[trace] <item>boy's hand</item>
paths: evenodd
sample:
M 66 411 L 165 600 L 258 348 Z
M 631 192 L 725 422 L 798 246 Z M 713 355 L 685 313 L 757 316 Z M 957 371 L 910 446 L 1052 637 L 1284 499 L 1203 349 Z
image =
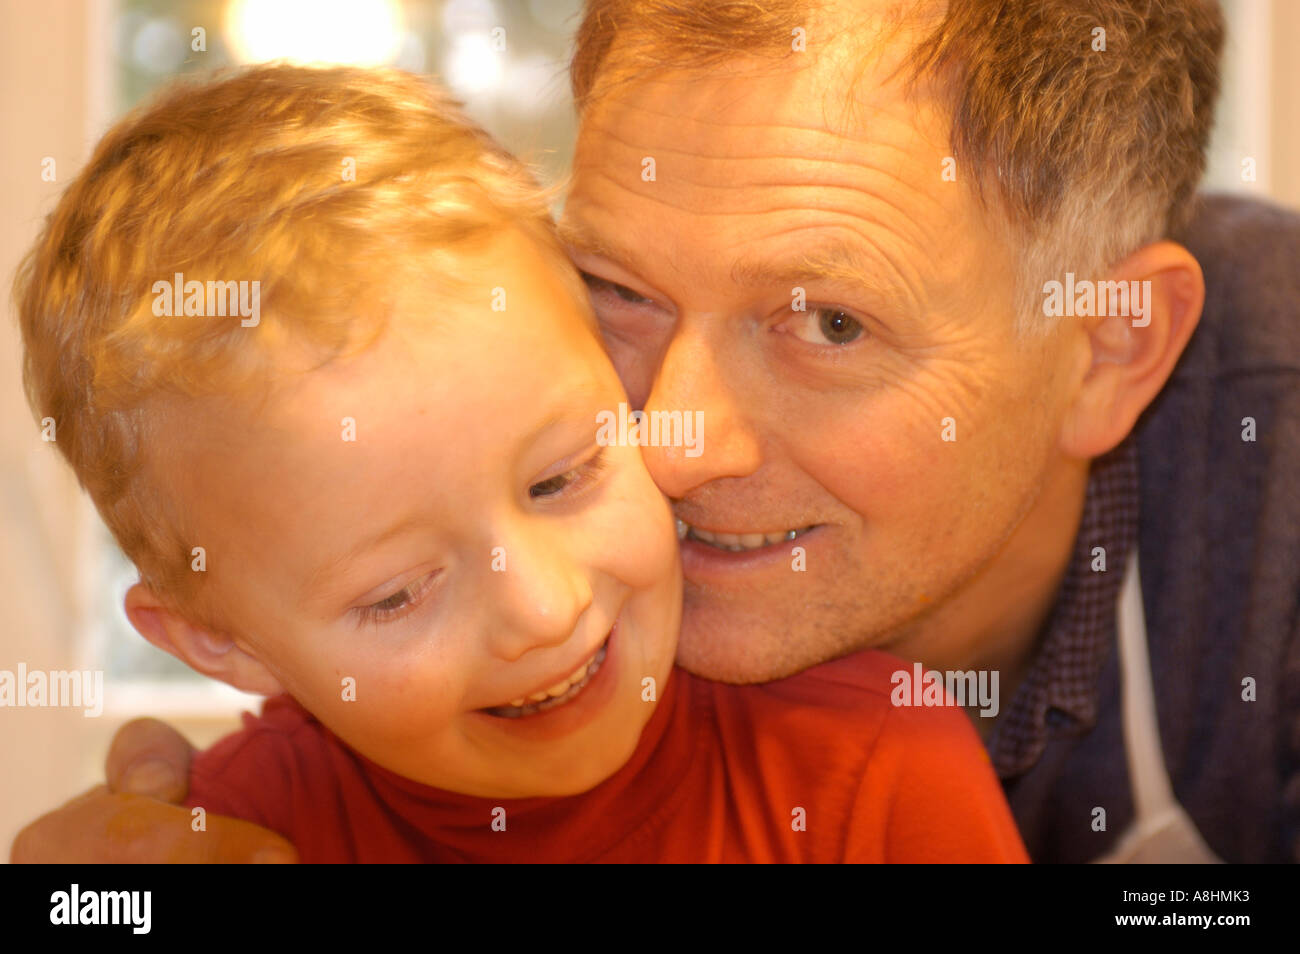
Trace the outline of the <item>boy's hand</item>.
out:
M 178 803 L 185 799 L 192 747 L 178 732 L 158 720 L 140 718 L 122 727 L 114 738 L 107 761 L 108 786 L 98 786 L 30 824 L 15 838 L 11 851 L 12 863 L 208 863 L 297 862 L 296 849 L 280 835 L 245 821 L 208 814 L 205 833 L 191 831 L 191 811 Z

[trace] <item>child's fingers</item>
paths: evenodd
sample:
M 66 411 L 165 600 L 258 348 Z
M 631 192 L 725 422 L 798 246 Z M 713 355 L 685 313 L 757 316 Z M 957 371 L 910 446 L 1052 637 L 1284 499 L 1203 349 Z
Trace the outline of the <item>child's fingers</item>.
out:
M 156 719 L 143 718 L 127 723 L 115 735 L 107 758 L 106 772 L 109 788 L 114 792 L 144 795 L 167 802 L 180 803 L 187 795 L 189 766 L 194 749 L 182 735 L 167 724 Z

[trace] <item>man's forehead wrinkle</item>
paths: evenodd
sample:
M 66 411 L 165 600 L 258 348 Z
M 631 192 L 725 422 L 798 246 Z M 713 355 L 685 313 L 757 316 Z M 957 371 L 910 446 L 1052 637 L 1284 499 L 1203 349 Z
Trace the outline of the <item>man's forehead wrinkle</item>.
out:
M 620 178 L 598 168 L 593 174 L 615 188 L 675 211 L 707 216 L 763 216 L 781 213 L 813 213 L 846 218 L 852 223 L 878 226 L 895 231 L 890 225 L 873 216 L 864 215 L 864 210 L 849 210 L 831 207 L 827 204 L 813 206 L 804 200 L 789 204 L 765 204 L 760 208 L 754 208 L 700 211 L 689 203 L 675 203 L 651 190 L 640 190 L 629 185 Z M 604 237 L 570 228 L 565 234 L 574 239 L 577 246 L 596 252 L 602 247 L 609 252 L 620 252 L 619 247 L 611 244 Z M 895 211 L 901 221 L 911 223 L 911 216 L 885 200 L 885 204 Z M 836 188 L 840 191 L 863 196 L 862 190 L 847 186 Z M 918 244 L 917 251 L 924 251 L 924 247 Z M 824 183 L 815 188 L 826 189 Z
M 836 214 L 836 219 L 772 232 L 752 243 L 788 244 L 790 237 L 801 232 L 815 233 L 823 238 L 840 231 L 852 235 L 857 254 L 848 254 L 841 274 L 827 276 L 846 284 L 857 284 L 873 289 L 882 300 L 896 302 L 902 312 L 920 315 L 928 298 L 926 279 L 912 261 L 925 263 L 932 259 L 924 250 L 910 258 L 894 254 L 863 232 L 865 226 L 885 227 L 855 215 Z M 683 275 L 686 270 L 672 258 L 670 248 L 660 248 L 651 256 L 647 255 L 653 244 L 632 242 L 622 245 L 583 223 L 577 224 L 572 219 L 565 222 L 561 233 L 574 247 L 617 263 L 649 280 L 645 267 L 648 262 Z M 729 269 L 729 276 L 734 284 L 753 287 L 768 285 L 794 277 L 801 272 L 813 277 L 818 261 L 808 262 L 796 257 L 788 262 L 752 254 L 748 259 L 733 262 Z M 807 212 L 803 206 L 789 206 L 761 210 L 750 214 L 761 215 L 776 212 Z M 882 280 L 871 277 L 885 270 L 893 277 Z
M 618 114 L 625 116 L 631 113 L 636 113 L 666 121 L 678 127 L 690 124 L 706 126 L 711 130 L 724 129 L 748 130 L 755 129 L 789 130 L 828 134 L 842 138 L 853 138 L 837 127 L 824 123 L 779 121 L 767 118 L 754 121 L 744 121 L 734 118 L 735 114 L 712 111 L 705 115 L 693 115 L 683 112 L 679 104 L 662 110 L 653 108 L 641 102 L 623 101 Z M 602 113 L 584 119 L 582 125 L 585 130 L 594 129 L 609 132 L 613 124 Z
M 586 152 L 585 146 L 603 152 L 611 139 L 631 149 L 669 153 L 684 153 L 721 157 L 742 156 L 755 150 L 755 137 L 727 136 L 725 131 L 750 132 L 762 131 L 774 134 L 792 134 L 785 145 L 794 145 L 807 138 L 818 140 L 812 154 L 849 154 L 864 149 L 886 149 L 907 154 L 907 146 L 879 136 L 865 138 L 858 123 L 843 128 L 814 122 L 805 123 L 764 118 L 760 121 L 746 122 L 731 118 L 701 118 L 677 112 L 653 110 L 639 104 L 628 104 L 620 121 L 612 121 L 603 116 L 584 119 L 579 137 L 578 153 Z M 683 149 L 651 136 L 635 139 L 631 132 L 642 128 L 647 124 L 634 121 L 630 115 L 640 113 L 668 123 L 679 140 L 684 129 L 692 125 L 708 127 L 705 135 L 696 139 L 697 149 Z M 909 138 L 917 132 L 908 107 L 899 104 L 896 110 L 873 102 L 862 107 L 870 114 L 870 127 L 876 131 L 888 123 Z M 787 157 L 784 152 L 773 152 L 774 157 Z M 836 144 L 837 148 L 825 148 L 827 141 Z
M 855 230 L 864 226 L 882 229 L 895 236 L 920 260 L 929 260 L 938 242 L 938 236 L 928 234 L 918 210 L 900 207 L 892 190 L 867 187 L 862 184 L 832 186 L 822 183 L 792 185 L 794 196 L 784 189 L 777 196 L 751 186 L 725 186 L 751 200 L 749 207 L 720 210 L 713 204 L 707 213 L 698 212 L 695 204 L 684 196 L 673 202 L 671 190 L 639 189 L 598 167 L 590 173 L 618 190 L 688 214 L 744 216 L 764 216 L 778 214 L 823 217 L 827 220 L 818 224 L 823 228 L 847 226 Z M 565 231 L 573 245 L 628 266 L 637 255 L 588 229 L 576 232 L 571 221 Z M 881 250 L 896 270 L 902 271 L 897 255 Z M 808 189 L 817 189 L 818 201 L 809 201 Z M 913 192 L 938 205 L 938 198 Z M 939 215 L 935 221 L 948 222 L 951 215 Z
M 912 167 L 907 162 L 880 162 L 834 155 L 800 155 L 785 153 L 768 153 L 733 156 L 702 155 L 693 151 L 669 147 L 651 150 L 656 154 L 656 180 L 635 191 L 638 195 L 669 191 L 677 184 L 742 193 L 769 188 L 819 188 L 842 189 L 882 199 L 884 194 L 867 189 L 864 180 L 881 175 L 911 195 L 938 202 L 937 196 L 927 194 L 915 177 L 905 177 Z M 575 188 L 582 175 L 595 175 L 610 179 L 615 176 L 606 170 L 618 163 L 580 156 L 574 166 Z M 802 181 L 789 179 L 790 174 L 806 171 L 808 177 Z M 675 156 L 690 157 L 687 162 L 677 166 L 670 161 Z M 783 178 L 763 178 L 764 168 L 771 168 L 771 174 Z M 651 147 L 628 147 L 634 155 Z M 899 213 L 911 217 L 917 213 L 899 208 Z M 904 150 L 891 144 L 880 144 L 899 152 Z M 748 173 L 743 178 L 737 174 L 742 170 Z
M 906 162 L 899 165 L 908 165 L 913 158 L 906 147 L 890 142 L 853 143 L 854 149 L 832 149 L 801 151 L 782 151 L 777 147 L 752 144 L 745 150 L 732 150 L 687 148 L 654 142 L 634 143 L 611 136 L 602 146 L 607 153 L 612 141 L 630 152 L 655 158 L 657 166 L 664 164 L 664 158 L 685 157 L 703 163 L 773 162 L 788 163 L 828 163 L 874 170 L 883 170 L 884 164 L 865 161 L 866 155 L 876 151 L 898 153 Z M 574 165 L 575 170 L 597 164 L 584 158 Z M 865 156 L 862 161 L 854 157 L 855 153 Z
M 811 176 L 807 185 L 825 184 L 833 179 L 855 180 L 850 187 L 856 187 L 862 176 L 885 175 L 912 195 L 922 196 L 939 181 L 937 173 L 929 180 L 924 177 L 921 164 L 907 145 L 877 137 L 870 140 L 857 139 L 821 129 L 788 125 L 777 127 L 758 127 L 810 133 L 822 141 L 800 153 L 796 143 L 786 142 L 773 146 L 753 142 L 718 141 L 726 137 L 705 137 L 688 149 L 676 144 L 634 141 L 625 129 L 602 128 L 605 133 L 598 141 L 580 145 L 574 168 L 575 174 L 598 165 L 610 165 L 609 152 L 623 149 L 638 159 L 648 154 L 657 158 L 657 187 L 677 181 L 692 181 L 696 185 L 713 185 L 693 170 L 700 169 L 712 171 L 718 187 L 741 190 L 767 185 L 797 185 L 788 181 L 737 180 L 737 169 L 761 169 L 760 162 L 778 166 L 784 176 L 801 167 L 820 174 Z M 905 130 L 913 140 L 918 132 L 913 125 L 895 120 L 882 111 L 875 120 L 880 127 L 882 119 Z M 671 161 L 675 157 L 687 157 L 693 161 L 677 166 Z M 838 175 L 825 174 L 839 169 Z
M 690 214 L 745 216 L 768 216 L 776 214 L 790 214 L 803 216 L 816 215 L 825 217 L 825 221 L 809 224 L 791 224 L 795 230 L 806 228 L 815 229 L 847 228 L 857 235 L 864 227 L 882 229 L 901 240 L 919 261 L 929 261 L 938 243 L 936 236 L 927 235 L 916 212 L 899 206 L 890 192 L 869 190 L 858 186 L 836 186 L 833 195 L 858 199 L 869 197 L 894 214 L 887 217 L 879 214 L 880 208 L 847 207 L 827 202 L 811 203 L 802 195 L 797 200 L 785 195 L 756 207 L 698 212 L 693 203 L 678 204 L 653 190 L 637 188 L 602 168 L 593 168 L 590 175 L 607 183 L 613 188 L 654 202 L 662 206 Z M 643 257 L 640 243 L 621 244 L 597 231 L 594 226 L 568 216 L 562 223 L 562 234 L 573 246 L 630 267 Z M 900 274 L 907 274 L 897 255 L 864 237 L 863 241 L 867 242 Z M 811 186 L 801 183 L 796 189 L 828 189 L 825 184 Z M 951 216 L 940 216 L 937 221 L 946 222 Z M 608 207 L 608 202 L 596 202 L 598 206 Z M 762 194 L 750 189 L 746 195 Z M 926 196 L 933 202 L 938 202 L 937 198 Z

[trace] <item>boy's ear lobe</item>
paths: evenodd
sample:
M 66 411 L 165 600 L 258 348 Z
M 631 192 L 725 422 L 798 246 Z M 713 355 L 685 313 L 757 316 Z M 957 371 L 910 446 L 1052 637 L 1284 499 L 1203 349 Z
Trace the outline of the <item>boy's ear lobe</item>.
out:
M 179 659 L 193 669 L 244 691 L 266 695 L 276 695 L 284 691 L 277 678 L 256 658 L 237 645 L 231 637 L 192 622 L 165 604 L 143 583 L 136 583 L 127 592 L 124 603 L 127 617 L 136 630 L 151 643 Z
M 1204 277 L 1198 262 L 1186 248 L 1166 240 L 1142 248 L 1114 268 L 1104 279 L 1140 288 L 1141 314 L 1131 298 L 1129 315 L 1083 318 L 1088 349 L 1083 376 L 1062 427 L 1061 447 L 1068 455 L 1086 460 L 1103 455 L 1124 440 L 1141 414 L 1164 387 L 1197 326 L 1205 297 Z

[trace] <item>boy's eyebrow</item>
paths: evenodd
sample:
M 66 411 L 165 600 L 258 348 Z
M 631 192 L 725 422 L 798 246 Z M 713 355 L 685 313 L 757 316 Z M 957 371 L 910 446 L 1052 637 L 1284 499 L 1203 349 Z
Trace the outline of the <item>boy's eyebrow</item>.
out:
M 300 602 L 305 603 L 316 598 L 322 598 L 333 593 L 325 584 L 339 567 L 347 564 L 362 554 L 405 532 L 418 521 L 415 514 L 407 514 L 377 533 L 367 537 L 352 546 L 346 551 L 328 558 L 309 573 L 300 589 Z

